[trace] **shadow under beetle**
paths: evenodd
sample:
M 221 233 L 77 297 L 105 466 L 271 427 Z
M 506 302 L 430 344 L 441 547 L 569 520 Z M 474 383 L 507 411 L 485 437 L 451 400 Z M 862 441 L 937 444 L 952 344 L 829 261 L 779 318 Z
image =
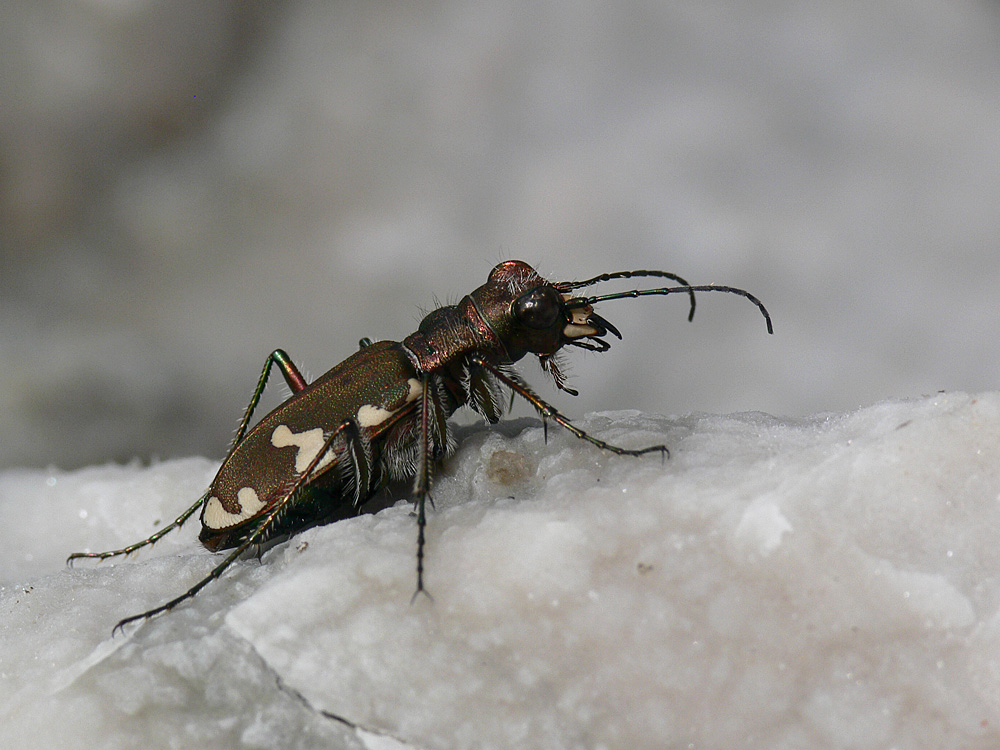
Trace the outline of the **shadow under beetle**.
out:
M 559 389 L 577 395 L 565 382 L 557 355 L 565 345 L 603 353 L 610 348 L 607 333 L 622 338 L 617 328 L 593 311 L 593 305 L 607 300 L 682 293 L 690 297 L 689 321 L 695 313 L 695 292 L 726 292 L 744 296 L 759 308 L 772 334 L 771 318 L 763 304 L 747 291 L 727 286 L 692 286 L 679 276 L 663 271 L 637 270 L 603 274 L 584 281 L 549 283 L 525 262 L 510 260 L 495 266 L 485 283 L 455 305 L 440 307 L 423 318 L 417 331 L 400 342 L 362 339 L 359 351 L 309 384 L 285 352 L 277 349 L 269 356 L 228 453 L 206 493 L 175 520 L 143 541 L 115 551 L 72 554 L 69 559 L 123 556 L 155 542 L 201 509 L 201 543 L 210 550 L 234 550 L 206 576 L 183 594 L 155 608 L 120 621 L 115 628 L 165 612 L 193 596 L 232 565 L 249 547 L 317 525 L 350 517 L 388 481 L 412 478 L 417 519 L 416 594 L 424 590 L 425 505 L 430 496 L 433 463 L 453 451 L 455 444 L 447 420 L 460 406 L 468 406 L 494 424 L 504 413 L 504 388 L 530 402 L 545 422 L 550 419 L 598 448 L 621 455 L 638 456 L 655 452 L 668 456 L 666 445 L 631 450 L 611 445 L 584 432 L 531 390 L 510 366 L 528 354 L 534 354 Z M 603 282 L 638 277 L 666 278 L 680 286 L 637 290 L 594 296 L 577 296 L 574 291 Z M 250 428 L 250 421 L 275 364 L 292 391 L 292 396 Z

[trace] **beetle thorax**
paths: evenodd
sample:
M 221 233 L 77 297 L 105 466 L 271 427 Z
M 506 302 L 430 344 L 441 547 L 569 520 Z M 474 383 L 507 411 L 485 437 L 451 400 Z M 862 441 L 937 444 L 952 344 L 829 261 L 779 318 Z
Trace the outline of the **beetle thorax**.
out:
M 413 357 L 420 371 L 433 372 L 462 360 L 473 352 L 490 353 L 502 359 L 506 359 L 502 342 L 479 312 L 470 296 L 466 296 L 456 305 L 446 306 L 436 309 L 423 318 L 417 331 L 404 339 L 403 345 Z

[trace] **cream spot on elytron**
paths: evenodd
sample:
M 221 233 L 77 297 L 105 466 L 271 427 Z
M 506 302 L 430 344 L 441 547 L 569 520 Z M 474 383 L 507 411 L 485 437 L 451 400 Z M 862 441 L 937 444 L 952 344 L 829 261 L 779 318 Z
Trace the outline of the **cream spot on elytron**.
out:
M 203 522 L 208 528 L 217 529 L 227 528 L 238 524 L 256 515 L 264 506 L 254 489 L 249 487 L 242 487 L 237 494 L 237 500 L 241 510 L 237 513 L 230 513 L 226 511 L 218 497 L 212 496 L 208 499 L 203 516 Z
M 409 387 L 409 391 L 406 400 L 407 403 L 414 401 L 421 395 L 423 390 L 421 382 L 418 379 L 410 378 L 406 381 Z
M 357 413 L 356 418 L 357 422 L 360 427 L 374 427 L 380 424 L 394 414 L 396 410 L 388 410 L 382 407 L 367 404 L 360 407 Z M 409 403 L 417 399 L 422 394 L 422 387 L 420 381 L 414 378 L 409 378 L 407 382 L 409 390 L 404 403 Z
M 271 438 L 272 445 L 278 448 L 292 446 L 296 446 L 298 450 L 295 461 L 295 468 L 297 472 L 304 472 L 309 465 L 322 449 L 326 439 L 322 428 L 318 427 L 298 433 L 294 433 L 285 425 L 279 425 L 273 432 Z M 313 470 L 317 472 L 330 463 L 334 458 L 333 450 L 328 450 Z
M 357 422 L 360 427 L 373 427 L 379 425 L 391 416 L 394 412 L 377 406 L 369 405 L 364 405 L 359 408 L 356 417 Z

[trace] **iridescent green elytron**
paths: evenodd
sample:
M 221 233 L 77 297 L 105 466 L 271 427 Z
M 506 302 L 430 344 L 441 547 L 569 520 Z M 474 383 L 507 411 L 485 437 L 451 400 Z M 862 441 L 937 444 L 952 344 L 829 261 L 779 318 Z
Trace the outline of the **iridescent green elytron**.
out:
M 123 619 L 117 627 L 164 612 L 195 595 L 254 545 L 357 514 L 363 504 L 390 480 L 412 479 L 417 516 L 416 594 L 424 590 L 425 512 L 435 463 L 455 449 L 448 419 L 461 406 L 468 406 L 492 424 L 504 415 L 505 389 L 531 403 L 546 424 L 549 419 L 597 447 L 620 455 L 669 454 L 662 444 L 636 450 L 611 445 L 584 432 L 531 390 L 510 366 L 533 353 L 558 388 L 572 394 L 560 370 L 558 356 L 565 345 L 604 353 L 610 348 L 606 335 L 622 336 L 612 324 L 594 312 L 593 304 L 616 299 L 683 293 L 690 298 L 689 320 L 695 312 L 695 292 L 727 292 L 745 297 L 758 307 L 771 334 L 771 318 L 760 300 L 743 290 L 725 286 L 692 286 L 671 272 L 639 270 L 610 273 L 579 282 L 548 282 L 523 261 L 505 261 L 494 268 L 485 283 L 455 305 L 436 308 L 421 321 L 418 330 L 400 342 L 361 340 L 361 349 L 310 384 L 282 349 L 269 355 L 228 454 L 206 493 L 171 523 L 141 542 L 110 552 L 72 554 L 69 559 L 123 556 L 154 542 L 201 510 L 201 542 L 211 551 L 232 550 L 210 574 L 181 595 L 146 612 Z M 576 290 L 607 281 L 642 277 L 670 279 L 679 286 L 626 291 L 590 297 L 573 294 Z M 277 366 L 292 391 L 290 398 L 250 427 L 252 419 L 273 367 Z

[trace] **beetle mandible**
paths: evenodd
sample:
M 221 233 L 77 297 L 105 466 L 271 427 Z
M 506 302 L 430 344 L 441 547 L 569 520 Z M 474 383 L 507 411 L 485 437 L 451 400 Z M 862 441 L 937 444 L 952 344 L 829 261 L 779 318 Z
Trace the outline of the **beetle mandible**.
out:
M 211 551 L 232 550 L 209 574 L 184 593 L 159 606 L 120 621 L 115 628 L 168 611 L 199 592 L 253 546 L 321 524 L 354 516 L 363 504 L 391 480 L 412 478 L 417 520 L 416 595 L 424 591 L 425 506 L 430 496 L 433 465 L 456 447 L 447 419 L 463 405 L 495 424 L 504 413 L 504 388 L 529 402 L 539 413 L 545 426 L 550 419 L 600 449 L 627 456 L 669 452 L 663 444 L 632 450 L 610 444 L 584 432 L 539 396 L 511 369 L 513 364 L 532 353 L 560 390 L 577 395 L 566 383 L 557 358 L 565 345 L 603 353 L 609 349 L 608 333 L 622 339 L 618 329 L 592 309 L 595 304 L 614 299 L 682 293 L 690 298 L 689 320 L 694 316 L 696 292 L 727 292 L 745 297 L 759 308 L 772 334 L 771 318 L 761 301 L 742 289 L 713 285 L 692 286 L 679 276 L 663 271 L 641 270 L 606 273 L 584 281 L 548 282 L 525 262 L 512 260 L 497 264 L 485 283 L 457 303 L 432 310 L 403 342 L 361 340 L 358 352 L 309 384 L 286 353 L 279 349 L 269 355 L 230 449 L 205 494 L 175 520 L 146 539 L 121 549 L 99 553 L 74 553 L 69 559 L 123 556 L 155 542 L 201 509 L 200 542 Z M 578 296 L 574 291 L 607 281 L 642 277 L 665 278 L 679 286 L 633 290 L 594 296 Z M 293 393 L 287 400 L 250 427 L 253 415 L 275 364 Z

